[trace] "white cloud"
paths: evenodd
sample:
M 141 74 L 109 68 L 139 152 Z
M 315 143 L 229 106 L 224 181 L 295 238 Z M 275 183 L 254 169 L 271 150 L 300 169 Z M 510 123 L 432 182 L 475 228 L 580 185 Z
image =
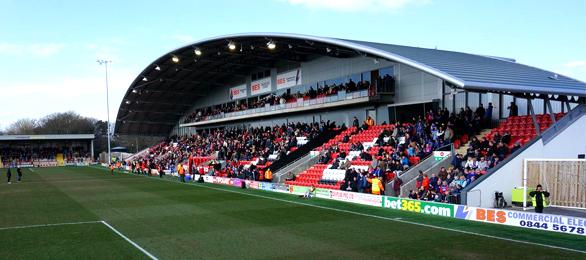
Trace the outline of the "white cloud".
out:
M 44 57 L 51 56 L 56 54 L 60 52 L 64 45 L 60 44 L 51 43 L 49 44 L 34 44 L 29 47 L 32 53 L 37 56 Z
M 586 61 L 584 60 L 576 60 L 574 61 L 570 61 L 563 65 L 568 68 L 573 68 L 586 67 Z
M 3 55 L 20 53 L 22 50 L 19 46 L 15 44 L 5 43 L 0 43 L 0 55 Z
M 421 5 L 429 2 L 429 0 L 286 0 L 289 4 L 301 6 L 314 10 L 318 9 L 322 9 L 346 12 L 358 12 L 365 11 L 374 12 L 395 11 L 408 5 L 415 4 Z
M 66 75 L 59 77 L 39 80 L 33 79 L 23 79 L 12 82 L 6 82 L 0 87 L 3 99 L 3 105 L 11 109 L 4 111 L 0 111 L 0 124 L 5 127 L 17 120 L 23 118 L 40 118 L 52 113 L 70 111 L 74 111 L 84 116 L 97 118 L 102 120 L 106 120 L 106 93 L 104 71 L 103 67 L 95 66 L 94 70 L 85 75 Z M 110 111 L 110 120 L 114 121 L 120 104 L 128 87 L 136 75 L 135 71 L 119 68 L 109 69 L 109 89 Z M 2 113 L 7 111 L 11 113 Z
M 94 39 L 90 42 L 72 42 L 65 45 L 56 43 L 20 45 L 14 42 L 0 42 L 0 60 L 5 57 L 41 57 L 46 59 L 46 63 L 36 62 L 32 64 L 21 65 L 23 69 L 17 69 L 13 66 L 8 67 L 20 76 L 24 74 L 19 72 L 24 69 L 34 71 L 35 77 L 14 76 L 5 78 L 0 86 L 0 93 L 2 97 L 4 110 L 0 112 L 0 125 L 5 128 L 15 121 L 22 118 L 40 118 L 56 112 L 74 111 L 84 116 L 97 118 L 102 120 L 106 120 L 106 95 L 104 66 L 99 66 L 94 60 L 98 58 L 111 60 L 112 64 L 108 66 L 110 111 L 110 120 L 114 121 L 119 107 L 127 88 L 141 70 L 140 62 L 125 62 L 132 61 L 131 56 L 123 51 L 128 45 L 124 38 L 106 38 L 104 39 Z M 46 67 L 53 62 L 60 65 Z M 67 53 L 62 52 L 66 46 Z M 66 55 L 75 52 L 74 56 Z
M 26 44 L 4 43 L 0 43 L 0 55 L 7 55 L 5 56 L 14 55 L 18 56 L 25 55 L 30 55 L 36 57 L 47 57 L 52 56 L 59 53 L 66 45 L 55 43 L 46 43 Z

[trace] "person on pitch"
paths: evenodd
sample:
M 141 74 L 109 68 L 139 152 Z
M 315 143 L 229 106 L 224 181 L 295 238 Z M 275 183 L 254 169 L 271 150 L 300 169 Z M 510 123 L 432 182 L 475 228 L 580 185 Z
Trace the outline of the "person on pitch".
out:
M 22 178 L 22 169 L 19 167 L 17 167 L 17 182 L 20 182 Z
M 10 184 L 11 184 L 11 178 L 12 172 L 11 174 L 11 169 L 12 168 L 8 167 L 7 174 L 7 183 Z

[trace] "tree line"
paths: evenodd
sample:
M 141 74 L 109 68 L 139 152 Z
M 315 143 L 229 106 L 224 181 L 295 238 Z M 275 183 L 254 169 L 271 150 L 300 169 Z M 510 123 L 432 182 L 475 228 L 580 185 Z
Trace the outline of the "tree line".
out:
M 107 150 L 107 132 L 108 122 L 89 117 L 82 116 L 72 111 L 67 112 L 57 113 L 48 115 L 39 119 L 34 119 L 28 118 L 20 119 L 6 127 L 3 132 L 0 128 L 0 135 L 38 135 L 61 134 L 95 134 L 94 144 L 94 148 L 96 156 L 100 152 Z M 112 136 L 112 147 L 121 146 L 128 148 L 129 152 L 134 153 L 150 146 L 161 140 L 161 137 L 117 136 Z
M 99 132 L 103 130 L 106 133 L 107 122 L 106 122 L 92 118 L 82 116 L 72 111 L 51 114 L 39 119 L 34 119 L 28 118 L 20 119 L 10 125 L 5 129 L 4 134 L 11 135 L 31 135 L 54 134 L 100 134 Z

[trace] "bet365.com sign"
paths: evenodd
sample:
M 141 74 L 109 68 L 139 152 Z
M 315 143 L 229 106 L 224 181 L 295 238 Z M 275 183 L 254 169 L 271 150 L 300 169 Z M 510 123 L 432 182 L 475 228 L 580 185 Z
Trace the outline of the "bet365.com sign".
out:
M 383 200 L 383 207 L 393 209 L 423 214 L 439 216 L 450 217 L 454 217 L 454 211 L 453 213 L 454 206 L 449 204 L 439 203 L 424 201 L 392 197 L 387 197 L 385 196 Z

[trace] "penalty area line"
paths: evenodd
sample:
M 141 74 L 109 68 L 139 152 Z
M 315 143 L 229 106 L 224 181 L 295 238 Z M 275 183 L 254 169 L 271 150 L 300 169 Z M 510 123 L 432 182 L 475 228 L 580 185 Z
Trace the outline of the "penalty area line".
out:
M 99 221 L 106 226 L 129 243 L 146 255 L 151 259 L 156 260 L 158 260 L 158 258 L 154 256 L 154 255 L 150 253 L 133 241 L 127 237 L 119 231 L 105 221 Z
M 127 237 L 108 223 L 105 221 L 102 220 L 98 221 L 88 221 L 76 222 L 54 223 L 48 224 L 28 225 L 18 226 L 4 227 L 0 227 L 0 231 L 7 230 L 23 229 L 34 228 L 48 227 L 63 226 L 71 225 L 94 224 L 102 224 L 111 230 L 119 236 L 139 250 L 151 259 L 158 260 L 158 258 L 153 255 L 140 246 L 136 243 Z
M 48 224 L 28 225 L 20 226 L 4 227 L 0 227 L 0 230 L 4 230 L 21 229 L 33 228 L 46 227 L 60 226 L 71 225 L 90 224 L 96 223 L 100 223 L 103 221 L 84 221 L 82 222 L 76 222 L 56 223 Z

